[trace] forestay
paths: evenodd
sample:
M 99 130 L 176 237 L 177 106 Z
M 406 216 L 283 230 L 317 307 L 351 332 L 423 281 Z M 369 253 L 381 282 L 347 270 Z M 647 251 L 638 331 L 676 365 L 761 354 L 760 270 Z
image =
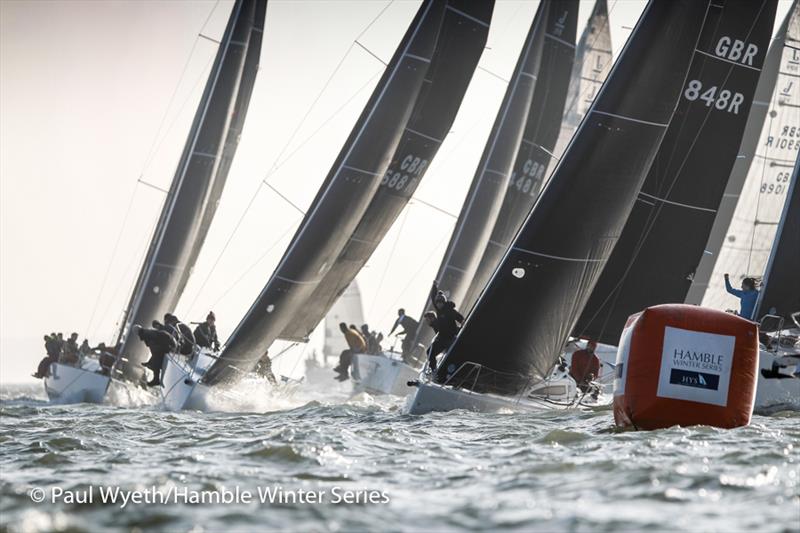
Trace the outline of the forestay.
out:
M 258 66 L 267 0 L 238 0 L 234 5 L 217 53 L 186 143 L 143 265 L 123 319 L 118 340 L 128 361 L 123 370 L 126 377 L 135 381 L 141 374 L 140 362 L 146 357 L 147 347 L 130 335 L 133 324 L 149 325 L 152 320 L 174 310 L 189 278 L 216 209 L 238 141 L 238 134 L 244 121 Z
M 471 363 L 487 367 L 468 381 L 461 381 L 461 386 L 511 395 L 547 375 L 559 355 L 623 227 L 675 110 L 710 2 L 691 0 L 654 0 L 649 3 L 611 73 L 541 195 L 437 371 L 437 380 L 444 381 L 448 374 L 462 376 Z M 580 217 L 576 217 L 572 205 L 583 206 Z
M 227 341 L 219 360 L 210 370 L 205 380 L 209 384 L 237 380 L 250 370 L 285 328 L 304 313 L 310 297 L 345 246 L 375 194 L 399 144 L 428 70 L 447 4 L 442 0 L 426 0 L 422 4 L 316 196 L 272 276 Z
M 629 316 L 648 307 L 660 304 L 683 302 L 702 254 L 739 148 L 756 86 L 770 40 L 777 6 L 777 0 L 727 0 L 712 3 L 680 101 L 666 134 L 619 239 L 575 327 L 574 334 L 594 339 L 607 344 L 616 345 Z M 576 213 L 580 213 L 582 206 L 576 206 Z
M 285 328 L 279 338 L 304 341 L 366 263 L 407 204 L 425 174 L 452 125 L 469 83 L 485 46 L 495 1 L 448 0 L 443 22 L 433 57 L 411 117 L 403 133 L 402 140 L 370 203 L 344 248 L 311 295 L 302 313 Z

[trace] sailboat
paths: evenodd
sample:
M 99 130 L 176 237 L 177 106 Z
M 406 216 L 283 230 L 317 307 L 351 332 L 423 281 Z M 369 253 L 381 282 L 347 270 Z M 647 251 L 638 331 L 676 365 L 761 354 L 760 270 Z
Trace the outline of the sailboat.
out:
M 356 261 L 366 261 L 369 255 L 359 252 L 360 245 L 377 246 L 382 230 L 360 242 L 357 231 L 371 232 L 366 215 L 374 215 L 381 207 L 373 207 L 373 201 L 381 202 L 386 210 L 395 195 L 407 200 L 423 170 L 423 158 L 429 161 L 450 126 L 428 132 L 408 127 L 412 122 L 420 129 L 428 119 L 437 124 L 437 113 L 454 115 L 485 41 L 492 4 L 446 0 L 426 0 L 422 4 L 350 135 L 272 276 L 227 341 L 218 359 L 200 361 L 188 368 L 166 369 L 171 377 L 164 404 L 171 409 L 179 409 L 186 405 L 196 389 L 234 383 L 248 373 L 276 339 L 305 341 L 358 271 L 348 264 L 351 254 L 360 256 Z M 467 59 L 437 62 L 436 53 L 472 50 Z M 437 83 L 450 86 L 447 98 L 441 99 Z M 316 291 L 331 292 L 329 296 L 315 298 Z M 424 108 L 431 116 L 414 115 Z M 484 19 L 472 15 L 475 10 L 486 15 Z M 468 58 L 475 53 L 472 67 Z
M 173 310 L 186 285 L 217 207 L 238 142 L 247 111 L 258 66 L 267 0 L 237 0 L 234 4 L 170 188 L 144 262 L 124 314 L 116 341 L 118 360 L 107 373 L 97 373 L 97 361 L 88 358 L 78 368 L 54 362 L 45 383 L 47 394 L 53 401 L 102 401 L 113 377 L 137 384 L 142 377 L 141 362 L 147 357 L 147 349 L 131 332 L 135 324 L 150 324 L 151 320 Z
M 538 7 L 508 86 L 437 276 L 441 288 L 460 304 L 464 301 L 494 223 L 507 196 L 516 196 L 509 186 L 512 175 L 514 182 L 530 178 L 516 166 L 531 168 L 538 154 L 546 154 L 554 149 L 556 133 L 560 123 L 573 61 L 578 3 L 570 0 L 543 0 Z M 419 371 L 413 361 L 391 357 L 385 360 L 358 355 L 353 361 L 362 387 L 371 392 L 406 396 L 408 392 L 407 382 L 416 377 Z M 432 330 L 420 324 L 412 346 L 427 346 L 432 338 Z M 540 170 L 545 172 L 546 164 Z
M 714 52 L 714 44 L 699 37 L 713 8 L 710 2 L 652 0 L 647 6 L 606 81 L 530 213 L 454 341 L 435 371 L 419 380 L 409 403 L 409 412 L 418 414 L 436 410 L 463 408 L 489 411 L 504 407 L 533 409 L 554 404 L 554 398 L 575 398 L 575 382 L 554 365 L 616 243 L 678 106 L 692 62 L 727 61 Z M 582 217 L 578 221 L 566 205 L 580 205 Z
M 788 185 L 787 196 L 763 279 L 762 286 L 756 306 L 756 316 L 762 316 L 761 331 L 768 331 L 760 356 L 760 374 L 756 392 L 755 407 L 761 411 L 787 408 L 800 409 L 800 275 L 800 185 L 800 153 L 799 151 L 791 180 Z

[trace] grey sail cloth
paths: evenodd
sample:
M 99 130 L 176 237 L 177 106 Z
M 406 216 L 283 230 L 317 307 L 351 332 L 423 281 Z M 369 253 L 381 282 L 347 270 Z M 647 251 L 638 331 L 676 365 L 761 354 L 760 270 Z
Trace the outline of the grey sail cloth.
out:
M 124 315 L 117 342 L 122 343 L 121 353 L 128 359 L 122 371 L 127 379 L 136 380 L 142 375 L 140 364 L 147 356 L 147 347 L 131 334 L 133 324 L 149 325 L 151 321 L 173 311 L 187 283 L 216 209 L 238 141 L 238 133 L 234 134 L 232 128 L 242 128 L 257 70 L 266 9 L 266 0 L 238 0 L 234 5 L 214 61 L 180 160 L 143 265 Z
M 629 316 L 653 305 L 683 302 L 704 249 L 738 152 L 750 108 L 771 37 L 777 6 L 777 0 L 727 0 L 713 4 L 689 72 L 687 85 L 662 143 L 619 239 L 574 329 L 574 335 L 591 338 L 615 346 Z M 746 43 L 743 52 L 734 51 L 734 42 Z M 736 61 L 717 55 L 718 51 L 740 59 Z
M 494 1 L 448 0 L 443 22 L 431 63 L 410 119 L 403 133 L 403 138 L 372 200 L 344 248 L 318 285 L 302 311 L 281 333 L 280 339 L 305 340 L 363 267 L 405 207 L 430 166 L 441 144 L 449 132 L 468 86 L 485 46 L 494 5 Z
M 685 303 L 698 305 L 702 303 L 734 216 L 735 211 L 749 173 L 754 163 L 759 162 L 759 152 L 767 152 L 768 147 L 759 145 L 767 119 L 787 114 L 782 106 L 783 98 L 774 98 L 786 46 L 799 46 L 800 33 L 795 30 L 794 41 L 789 34 L 789 24 L 796 28 L 800 25 L 800 4 L 795 0 L 785 17 L 773 40 L 764 63 L 755 93 L 740 147 L 738 156 L 731 173 L 701 260 L 694 275 Z M 782 117 L 782 123 L 787 123 L 786 119 Z M 797 94 L 798 89 L 792 89 Z
M 303 313 L 303 309 L 314 290 L 343 249 L 370 203 L 399 145 L 428 70 L 446 8 L 444 0 L 426 0 L 422 4 L 379 82 L 273 274 L 227 341 L 219 359 L 210 368 L 205 380 L 208 385 L 236 381 L 252 369 L 271 344 L 290 323 Z
M 800 184 L 800 151 L 797 157 L 781 219 L 764 276 L 762 285 L 754 315 L 754 319 L 760 319 L 767 314 L 776 315 L 784 318 L 784 327 L 794 327 L 791 314 L 800 312 Z M 763 329 L 771 330 L 776 328 L 777 324 L 770 325 L 765 322 Z
M 439 286 L 460 308 L 465 309 L 472 305 L 465 299 L 507 192 L 515 161 L 527 148 L 522 145 L 528 122 L 541 120 L 539 115 L 543 113 L 542 105 L 552 104 L 551 112 L 559 109 L 558 94 L 550 91 L 560 91 L 560 108 L 562 109 L 574 52 L 567 44 L 574 43 L 578 3 L 546 0 L 540 3 L 528 33 L 480 161 L 437 274 Z M 414 343 L 428 346 L 435 333 L 421 319 Z M 553 118 L 549 112 L 546 120 L 554 120 L 557 127 L 562 117 Z M 430 310 L 430 304 L 426 302 L 425 311 Z
M 528 384 L 545 377 L 554 365 L 620 234 L 664 136 L 679 99 L 710 3 L 693 0 L 650 0 L 601 91 L 521 229 L 438 368 L 435 379 L 477 390 L 516 395 Z M 586 206 L 578 218 L 569 206 Z M 478 376 L 469 371 L 480 368 Z

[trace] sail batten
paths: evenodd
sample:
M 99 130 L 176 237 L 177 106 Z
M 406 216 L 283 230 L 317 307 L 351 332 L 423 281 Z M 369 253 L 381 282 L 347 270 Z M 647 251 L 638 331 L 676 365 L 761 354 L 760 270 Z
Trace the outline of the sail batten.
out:
M 727 0 L 722 7 L 711 11 L 689 70 L 687 85 L 654 161 L 607 265 L 597 282 L 573 333 L 614 345 L 619 338 L 629 316 L 651 306 L 684 301 L 735 161 L 749 112 L 748 102 L 752 101 L 769 42 L 777 5 L 776 0 Z M 738 64 L 708 51 L 721 49 L 726 40 L 744 43 L 750 53 L 746 64 Z M 711 102 L 701 96 L 709 92 L 720 95 Z
M 117 340 L 128 361 L 123 370 L 125 377 L 135 381 L 142 373 L 138 363 L 146 357 L 146 348 L 141 342 L 131 342 L 130 332 L 134 324 L 147 325 L 167 312 L 173 311 L 186 285 L 216 209 L 238 141 L 238 133 L 231 134 L 231 126 L 240 129 L 244 120 L 257 69 L 261 43 L 261 32 L 253 32 L 254 28 L 263 26 L 266 9 L 266 0 L 238 0 L 233 7 L 181 157 L 163 207 L 142 268 L 125 311 Z
M 502 394 L 517 394 L 533 381 L 544 379 L 557 359 L 615 245 L 664 136 L 682 92 L 691 60 L 707 15 L 709 2 L 651 0 L 565 153 L 480 296 L 458 336 L 437 369 L 436 381 L 452 380 L 465 388 Z M 461 379 L 477 366 L 480 372 L 469 380 Z M 579 213 L 569 208 L 580 205 Z

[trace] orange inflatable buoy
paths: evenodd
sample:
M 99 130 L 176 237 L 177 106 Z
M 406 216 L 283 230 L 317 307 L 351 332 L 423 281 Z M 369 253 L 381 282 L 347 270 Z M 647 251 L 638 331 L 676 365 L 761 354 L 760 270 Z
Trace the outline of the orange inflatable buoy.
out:
M 651 429 L 702 424 L 725 428 L 749 425 L 754 404 L 759 356 L 758 325 L 735 315 L 697 306 L 678 304 L 668 304 L 651 307 L 629 318 L 622 333 L 618 349 L 613 404 L 615 422 L 618 426 Z

